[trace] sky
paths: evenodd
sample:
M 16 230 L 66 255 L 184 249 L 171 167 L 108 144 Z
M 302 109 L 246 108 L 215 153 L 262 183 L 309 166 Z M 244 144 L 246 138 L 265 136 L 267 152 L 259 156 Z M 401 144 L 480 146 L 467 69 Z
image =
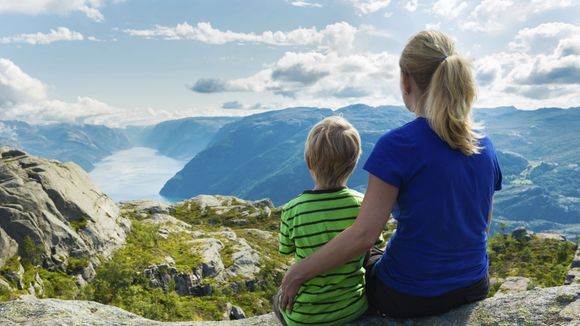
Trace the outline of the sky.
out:
M 477 107 L 515 106 L 521 109 L 580 107 L 580 0 L 495 0 L 473 1 L 449 0 L 339 0 L 333 1 L 257 0 L 21 0 L 0 0 L 0 120 L 22 120 L 31 123 L 69 122 L 103 124 L 116 127 L 150 123 L 190 116 L 245 115 L 287 107 L 310 106 L 337 108 L 356 103 L 372 105 L 401 105 L 398 58 L 407 41 L 413 34 L 425 29 L 441 30 L 455 40 L 458 53 L 472 60 L 478 86 Z

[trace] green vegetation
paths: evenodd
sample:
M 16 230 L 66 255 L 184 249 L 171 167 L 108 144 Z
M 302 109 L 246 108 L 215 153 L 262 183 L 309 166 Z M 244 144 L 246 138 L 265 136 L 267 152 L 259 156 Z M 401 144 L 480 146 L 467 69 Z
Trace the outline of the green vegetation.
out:
M 198 204 L 192 201 L 187 201 L 176 207 L 172 214 L 175 217 L 187 223 L 194 225 L 202 225 L 206 227 L 212 228 L 224 226 L 236 229 L 249 228 L 255 228 L 270 231 L 278 231 L 281 212 L 277 209 L 272 210 L 270 216 L 263 210 L 246 204 L 234 198 L 227 206 L 236 205 L 226 212 L 218 214 L 210 206 L 202 210 Z M 235 222 L 241 220 L 245 221 L 242 225 Z
M 83 216 L 82 218 L 77 220 L 73 220 L 69 221 L 72 227 L 77 233 L 83 230 L 87 227 L 88 219 L 88 218 Z
M 564 284 L 565 278 L 569 267 L 574 255 L 577 245 L 569 241 L 560 241 L 549 239 L 540 239 L 534 236 L 530 239 L 515 239 L 509 233 L 508 235 L 496 233 L 489 241 L 488 250 L 490 269 L 490 277 L 504 278 L 512 276 L 521 276 L 529 278 L 531 282 L 530 288 L 537 287 L 551 287 Z M 496 284 L 492 288 L 490 292 L 490 297 L 497 291 L 500 285 Z
M 115 253 L 111 259 L 102 261 L 93 280 L 81 288 L 76 285 L 76 277 L 70 274 L 79 274 L 90 262 L 87 257 L 70 258 L 66 273 L 45 270 L 39 266 L 42 258 L 42 249 L 29 238 L 24 240 L 22 248 L 22 259 L 16 256 L 7 261 L 0 271 L 16 271 L 21 263 L 25 270 L 23 281 L 25 288 L 36 283 L 37 273 L 42 280 L 44 293 L 36 296 L 67 299 L 91 300 L 116 306 L 147 318 L 163 321 L 222 320 L 227 303 L 239 306 L 250 316 L 268 313 L 272 310 L 271 300 L 283 278 L 286 266 L 291 265 L 291 258 L 279 254 L 277 233 L 280 212 L 275 209 L 270 217 L 259 209 L 240 202 L 228 203 L 236 205 L 235 209 L 219 214 L 210 209 L 203 211 L 193 202 L 187 202 L 177 207 L 173 215 L 177 218 L 193 225 L 193 230 L 211 234 L 225 245 L 220 254 L 226 268 L 233 265 L 236 241 L 221 231 L 227 226 L 240 238 L 245 239 L 250 246 L 261 254 L 261 269 L 254 282 L 240 276 L 229 279 L 227 283 L 218 283 L 215 279 L 205 278 L 201 284 L 212 286 L 212 294 L 198 297 L 178 295 L 172 280 L 167 289 L 151 287 L 150 281 L 143 273 L 149 266 L 165 263 L 170 256 L 179 272 L 188 272 L 199 269 L 201 258 L 195 249 L 195 240 L 200 234 L 175 227 L 155 225 L 145 220 L 149 215 L 129 210 L 122 213 L 132 221 L 132 229 L 128 235 L 126 245 Z M 497 234 L 489 240 L 490 273 L 492 277 L 525 276 L 532 280 L 532 286 L 549 287 L 563 284 L 568 267 L 573 257 L 577 244 L 566 241 L 532 238 L 528 240 L 518 240 L 509 235 Z M 15 299 L 15 295 L 25 294 L 27 290 L 16 290 L 12 293 L 0 287 L 0 301 Z M 391 237 L 396 227 L 396 223 L 388 223 L 383 232 L 385 242 Z M 230 222 L 240 218 L 248 221 L 244 226 Z M 563 296 L 557 299 L 564 304 L 571 298 Z M 496 285 L 490 293 L 495 293 L 500 285 Z

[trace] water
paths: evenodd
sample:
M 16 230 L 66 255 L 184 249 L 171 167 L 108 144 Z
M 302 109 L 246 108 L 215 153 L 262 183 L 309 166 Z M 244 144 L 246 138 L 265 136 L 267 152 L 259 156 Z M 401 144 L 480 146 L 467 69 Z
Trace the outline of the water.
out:
M 130 149 L 116 152 L 96 164 L 94 169 L 89 174 L 91 178 L 100 189 L 107 194 L 115 201 L 121 201 L 137 199 L 151 199 L 166 202 L 169 201 L 158 194 L 158 193 L 165 183 L 168 180 L 184 167 L 187 161 L 181 161 L 165 156 L 158 154 L 156 150 L 142 147 L 134 147 Z

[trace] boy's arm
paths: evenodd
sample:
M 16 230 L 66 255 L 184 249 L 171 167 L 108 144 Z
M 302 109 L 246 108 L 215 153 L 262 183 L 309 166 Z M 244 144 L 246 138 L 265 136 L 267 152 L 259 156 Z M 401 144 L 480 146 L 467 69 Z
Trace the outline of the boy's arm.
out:
M 279 238 L 279 252 L 284 255 L 289 255 L 295 253 L 295 247 L 294 243 L 290 238 L 289 230 L 289 226 L 287 222 L 288 213 L 284 210 L 281 215 L 280 227 Z

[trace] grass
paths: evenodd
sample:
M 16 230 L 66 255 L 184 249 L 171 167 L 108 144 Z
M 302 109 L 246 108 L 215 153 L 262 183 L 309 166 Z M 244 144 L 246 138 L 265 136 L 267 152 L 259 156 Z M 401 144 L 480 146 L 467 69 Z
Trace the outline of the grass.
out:
M 524 239 L 520 240 L 514 238 L 509 234 L 504 234 L 496 233 L 489 241 L 488 245 L 489 269 L 490 277 L 504 278 L 512 276 L 520 276 L 529 278 L 531 281 L 529 288 L 538 287 L 551 287 L 564 284 L 567 272 L 574 255 L 577 245 L 569 241 L 560 241 L 548 239 L 539 239 L 533 236 L 528 240 Z M 501 284 L 497 284 L 490 290 L 490 296 L 495 294 Z

